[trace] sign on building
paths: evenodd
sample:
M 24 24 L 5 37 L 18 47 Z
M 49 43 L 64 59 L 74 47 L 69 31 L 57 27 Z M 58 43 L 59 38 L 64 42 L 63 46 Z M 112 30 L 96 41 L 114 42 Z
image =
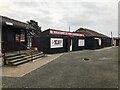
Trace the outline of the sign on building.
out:
M 13 23 L 9 22 L 6 22 L 7 25 L 9 25 L 13 26 Z
M 85 40 L 83 39 L 78 39 L 78 46 L 85 46 Z
M 84 34 L 73 33 L 69 32 L 58 31 L 50 30 L 50 34 L 55 35 L 59 35 L 72 36 L 77 36 L 84 37 Z
M 51 38 L 50 41 L 50 48 L 62 48 L 63 46 L 63 39 L 61 38 Z

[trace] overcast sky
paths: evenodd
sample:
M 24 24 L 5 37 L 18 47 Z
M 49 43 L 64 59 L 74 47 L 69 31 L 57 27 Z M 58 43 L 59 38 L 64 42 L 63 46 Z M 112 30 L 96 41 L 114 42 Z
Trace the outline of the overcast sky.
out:
M 91 29 L 104 34 L 110 36 L 112 30 L 113 36 L 118 36 L 118 0 L 2 0 L 0 3 L 0 15 L 6 16 L 11 18 L 19 20 L 25 22 L 31 19 L 37 21 L 42 28 L 42 31 L 49 28 L 61 30 L 68 31 L 70 25 L 70 27 L 72 32 L 80 28 L 81 27 Z

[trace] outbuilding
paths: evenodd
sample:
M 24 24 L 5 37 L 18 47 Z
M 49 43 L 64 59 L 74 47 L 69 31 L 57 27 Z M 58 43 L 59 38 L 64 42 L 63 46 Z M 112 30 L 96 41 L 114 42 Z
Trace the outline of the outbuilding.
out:
M 116 46 L 120 46 L 120 37 L 115 37 L 111 40 L 113 41 L 113 45 Z
M 0 16 L 0 27 L 1 25 L 0 30 L 0 48 L 1 52 L 6 52 L 4 53 L 9 52 L 17 51 L 22 50 L 28 49 L 27 48 L 27 30 L 30 30 L 31 28 L 27 23 L 21 22 L 20 21 L 9 18 L 8 17 Z
M 85 35 L 85 49 L 99 49 L 104 47 L 108 47 L 112 45 L 111 42 L 112 39 L 111 38 L 107 36 L 97 32 L 93 30 L 82 28 L 78 28 L 80 29 L 76 30 L 76 33 L 81 33 Z
M 76 33 L 68 32 L 60 30 L 50 29 L 48 29 L 42 32 L 41 33 L 40 35 L 35 37 L 34 40 L 35 43 L 33 45 L 34 47 L 38 47 L 38 50 L 43 51 L 45 53 L 59 53 L 73 51 L 81 50 L 85 48 L 85 43 L 84 34 Z

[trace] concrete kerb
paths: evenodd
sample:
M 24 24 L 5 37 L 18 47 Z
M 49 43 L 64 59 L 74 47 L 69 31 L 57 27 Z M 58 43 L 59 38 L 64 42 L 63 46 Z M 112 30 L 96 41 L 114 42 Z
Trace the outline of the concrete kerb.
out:
M 4 66 L 0 68 L 1 71 L 2 69 L 2 73 L 1 76 L 14 77 L 21 77 L 29 73 L 38 68 L 43 67 L 41 66 L 45 65 L 50 62 L 54 60 L 64 54 L 61 54 L 63 53 L 59 54 L 49 55 L 46 57 L 44 57 L 31 62 L 29 62 L 25 64 L 17 66 L 11 67 L 6 67 L 8 66 L 4 67 Z
M 93 50 L 96 51 L 100 51 L 113 48 L 114 47 L 115 47 L 117 46 L 114 46 L 110 47 L 106 47 L 101 49 Z

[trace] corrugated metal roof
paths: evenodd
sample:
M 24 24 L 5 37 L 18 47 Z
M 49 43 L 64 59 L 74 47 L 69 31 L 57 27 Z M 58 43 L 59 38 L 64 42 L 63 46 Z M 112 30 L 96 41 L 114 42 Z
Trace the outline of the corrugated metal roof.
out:
M 83 28 L 80 28 L 74 32 L 85 34 L 83 35 L 92 37 L 94 36 L 99 37 L 107 37 L 107 38 L 109 37 L 105 35 L 97 32 L 93 30 Z

